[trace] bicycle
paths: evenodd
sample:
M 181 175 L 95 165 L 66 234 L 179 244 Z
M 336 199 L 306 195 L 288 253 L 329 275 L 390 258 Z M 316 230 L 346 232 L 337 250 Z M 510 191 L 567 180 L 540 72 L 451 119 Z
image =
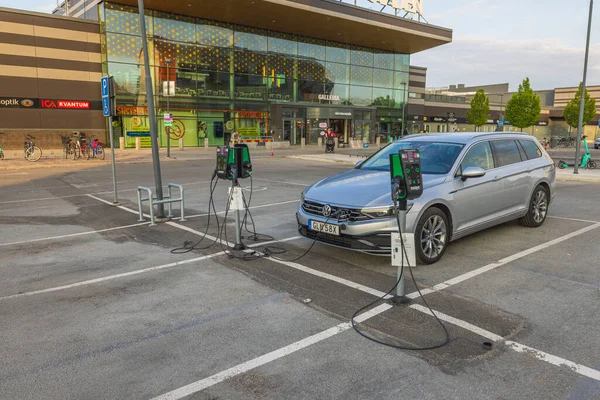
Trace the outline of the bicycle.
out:
M 83 155 L 87 158 L 89 158 L 88 151 L 89 153 L 89 147 L 84 133 L 75 133 L 73 136 L 75 140 L 74 149 L 74 159 L 79 158 Z
M 61 140 L 63 145 L 63 154 L 65 159 L 68 159 L 70 156 L 74 161 L 76 158 L 76 152 L 75 145 L 69 136 L 61 136 Z
M 0 143 L 0 160 L 4 160 L 4 156 L 3 149 Z M 4 132 L 0 132 L 0 135 L 4 135 Z
M 87 149 L 87 157 L 88 159 L 93 158 L 99 158 L 102 160 L 106 159 L 105 158 L 105 153 L 103 145 L 100 143 L 98 139 L 93 139 Z
M 31 162 L 36 162 L 40 159 L 42 155 L 42 151 L 34 142 L 35 138 L 31 135 L 27 135 L 26 138 L 27 139 L 24 143 L 24 151 L 25 159 Z

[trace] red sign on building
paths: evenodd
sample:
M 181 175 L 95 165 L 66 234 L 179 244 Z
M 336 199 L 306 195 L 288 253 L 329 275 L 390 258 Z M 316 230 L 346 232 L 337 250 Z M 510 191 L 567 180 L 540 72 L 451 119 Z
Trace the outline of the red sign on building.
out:
M 65 100 L 57 100 L 42 99 L 40 102 L 42 108 L 65 109 L 90 109 L 91 105 L 89 101 Z

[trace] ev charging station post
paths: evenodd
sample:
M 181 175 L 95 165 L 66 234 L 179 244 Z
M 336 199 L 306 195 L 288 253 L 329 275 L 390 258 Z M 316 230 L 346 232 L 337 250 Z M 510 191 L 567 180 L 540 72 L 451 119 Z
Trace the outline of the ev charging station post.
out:
M 235 212 L 235 221 L 236 229 L 234 250 L 243 250 L 245 247 L 241 240 L 241 235 L 242 226 L 241 222 L 240 211 L 245 209 L 244 201 L 239 183 L 239 179 L 249 178 L 252 173 L 252 165 L 250 159 L 249 150 L 246 144 L 236 144 L 235 147 L 225 146 L 220 146 L 217 148 L 216 171 L 218 179 L 232 180 L 232 185 L 230 189 L 227 207 Z
M 101 78 L 101 91 L 102 101 L 103 115 L 108 118 L 109 132 L 109 136 L 111 151 L 112 177 L 113 181 L 114 198 L 113 205 L 118 205 L 118 198 L 116 174 L 116 166 L 114 144 L 112 119 L 115 111 L 114 103 L 115 105 L 114 82 L 113 77 L 107 76 Z
M 392 299 L 396 304 L 408 303 L 409 301 L 405 294 L 405 283 L 404 268 L 405 264 L 410 268 L 411 265 L 416 266 L 415 248 L 414 235 L 406 234 L 406 215 L 408 211 L 408 200 L 412 200 L 421 196 L 423 191 L 421 164 L 420 154 L 418 150 L 402 150 L 398 153 L 390 154 L 391 195 L 397 215 L 397 219 L 399 231 L 398 234 L 392 233 L 391 238 L 392 265 L 397 267 L 397 278 L 396 293 Z

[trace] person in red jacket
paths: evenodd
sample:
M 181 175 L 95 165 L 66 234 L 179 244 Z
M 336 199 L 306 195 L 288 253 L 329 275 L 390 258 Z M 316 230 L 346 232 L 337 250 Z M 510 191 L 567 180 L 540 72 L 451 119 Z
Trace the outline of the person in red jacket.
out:
M 329 126 L 326 131 L 325 137 L 326 145 L 326 152 L 330 152 L 333 153 L 335 149 L 335 139 L 336 135 Z

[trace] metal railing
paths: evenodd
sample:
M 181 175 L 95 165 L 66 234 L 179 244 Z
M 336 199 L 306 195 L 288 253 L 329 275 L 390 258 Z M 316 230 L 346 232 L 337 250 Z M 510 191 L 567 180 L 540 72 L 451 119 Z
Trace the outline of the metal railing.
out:
M 168 204 L 168 218 L 173 218 L 174 216 L 172 210 L 172 203 L 176 202 L 180 202 L 180 221 L 186 221 L 184 211 L 184 189 L 182 185 L 173 183 L 169 183 L 167 196 L 166 196 L 161 200 L 157 200 L 153 195 L 152 189 L 147 187 L 138 186 L 137 190 L 137 194 L 139 217 L 140 222 L 144 221 L 143 206 L 143 201 L 149 201 L 149 206 L 150 218 L 151 222 L 150 226 L 155 226 L 154 206 L 160 204 Z M 175 188 L 179 189 L 179 197 L 173 199 L 172 189 Z M 142 192 L 147 192 L 147 197 L 142 197 Z

